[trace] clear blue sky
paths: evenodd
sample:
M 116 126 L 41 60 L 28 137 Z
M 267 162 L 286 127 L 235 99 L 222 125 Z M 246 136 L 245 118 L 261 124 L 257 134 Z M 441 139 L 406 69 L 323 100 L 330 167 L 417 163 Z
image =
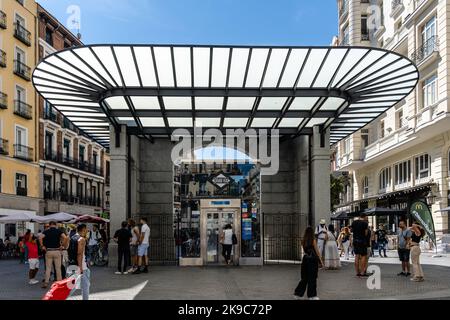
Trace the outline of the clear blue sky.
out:
M 135 43 L 202 44 L 283 45 L 330 45 L 333 36 L 337 34 L 337 0 L 332 0 L 38 0 L 39 3 L 66 25 L 70 15 L 66 10 L 72 5 L 79 6 L 81 14 L 81 32 L 84 44 L 101 43 Z

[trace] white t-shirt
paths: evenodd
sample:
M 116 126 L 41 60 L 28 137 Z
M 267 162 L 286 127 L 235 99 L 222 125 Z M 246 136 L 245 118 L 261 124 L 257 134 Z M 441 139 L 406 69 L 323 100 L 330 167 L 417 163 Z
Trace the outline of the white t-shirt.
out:
M 233 230 L 231 229 L 228 229 L 224 230 L 224 244 L 227 245 L 232 245 L 233 243 L 232 238 L 233 234 Z
M 143 236 L 143 239 L 142 244 L 149 244 L 150 230 L 149 226 L 146 224 L 144 224 L 141 229 L 141 232 Z
M 131 231 L 132 235 L 131 245 L 137 245 L 138 237 L 138 235 L 136 229 L 138 227 L 133 227 Z
M 98 245 L 99 241 L 101 238 L 101 236 L 98 230 L 96 231 L 90 231 L 89 235 L 89 239 L 88 246 L 91 246 Z

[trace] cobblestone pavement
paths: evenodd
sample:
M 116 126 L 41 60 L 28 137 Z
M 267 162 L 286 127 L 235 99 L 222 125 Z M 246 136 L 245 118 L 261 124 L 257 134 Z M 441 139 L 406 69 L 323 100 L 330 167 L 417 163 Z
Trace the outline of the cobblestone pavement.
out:
M 115 275 L 113 268 L 92 268 L 91 300 L 129 300 L 133 299 L 156 300 L 229 300 L 258 300 L 263 299 L 288 300 L 293 299 L 292 293 L 300 278 L 300 265 L 267 265 L 263 267 L 169 267 L 159 266 L 151 267 L 149 274 L 133 275 Z M 389 252 L 390 258 L 371 258 L 371 265 L 378 265 L 381 270 L 381 290 L 371 290 L 367 289 L 367 280 L 355 278 L 352 260 L 343 262 L 343 267 L 336 271 L 320 271 L 318 286 L 319 296 L 324 299 L 450 299 L 450 257 L 432 258 L 432 254 L 424 254 L 423 261 L 426 281 L 421 283 L 412 282 L 407 278 L 397 276 L 399 267 L 395 253 Z M 46 291 L 38 286 L 28 286 L 26 279 L 27 267 L 15 261 L 0 261 L 0 299 L 27 300 L 40 300 Z M 37 279 L 42 279 L 43 274 L 41 270 Z M 79 299 L 78 295 L 72 299 Z

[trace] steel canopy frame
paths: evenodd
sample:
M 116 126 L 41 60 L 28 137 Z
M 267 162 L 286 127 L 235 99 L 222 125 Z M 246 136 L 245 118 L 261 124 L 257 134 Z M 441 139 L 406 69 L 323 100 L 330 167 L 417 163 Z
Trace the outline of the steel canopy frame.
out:
M 330 143 L 335 143 L 365 126 L 411 93 L 417 85 L 419 73 L 412 61 L 396 53 L 376 48 L 360 47 L 237 46 L 171 45 L 93 45 L 81 47 L 70 48 L 48 55 L 33 71 L 33 83 L 37 91 L 50 103 L 76 125 L 105 146 L 109 147 L 109 140 L 105 134 L 110 124 L 119 130 L 121 124 L 127 124 L 129 133 L 153 140 L 154 136 L 169 136 L 178 128 L 185 128 L 192 132 L 194 123 L 199 120 L 208 123 L 207 128 L 217 128 L 223 132 L 227 129 L 271 128 L 280 130 L 281 135 L 289 137 L 312 133 L 312 126 L 320 125 L 323 130 L 330 129 Z

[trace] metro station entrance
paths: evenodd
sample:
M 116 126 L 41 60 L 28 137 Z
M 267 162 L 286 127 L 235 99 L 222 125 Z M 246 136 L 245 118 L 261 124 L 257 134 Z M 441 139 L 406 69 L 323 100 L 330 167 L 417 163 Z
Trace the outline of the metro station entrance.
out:
M 205 200 L 201 200 L 201 234 L 200 232 L 202 246 L 201 255 L 203 261 L 203 265 L 225 265 L 225 260 L 222 252 L 223 248 L 220 242 L 221 235 L 228 224 L 232 226 L 233 232 L 236 236 L 238 240 L 238 244 L 233 246 L 231 257 L 232 264 L 236 265 L 239 264 L 240 250 L 240 244 L 241 214 L 240 209 L 241 203 L 241 199 L 217 200 Z

